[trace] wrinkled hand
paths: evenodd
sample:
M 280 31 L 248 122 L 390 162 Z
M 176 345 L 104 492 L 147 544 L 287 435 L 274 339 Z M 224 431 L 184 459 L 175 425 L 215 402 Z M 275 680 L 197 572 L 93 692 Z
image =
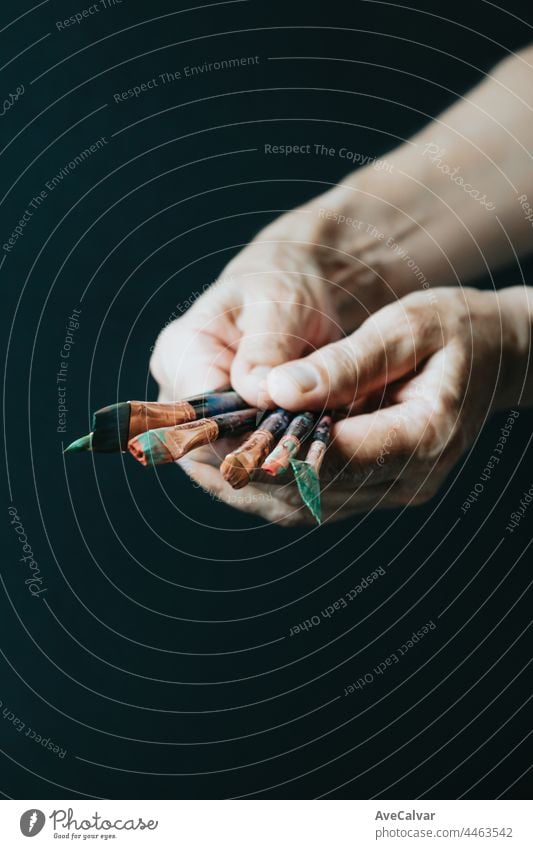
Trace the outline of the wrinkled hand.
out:
M 264 380 L 272 368 L 286 361 L 306 354 L 341 336 L 343 331 L 333 292 L 331 262 L 340 265 L 336 256 L 320 249 L 322 222 L 316 205 L 295 210 L 279 219 L 260 233 L 224 270 L 219 280 L 204 293 L 182 317 L 168 325 L 159 336 L 151 361 L 151 370 L 160 387 L 159 401 L 168 402 L 230 383 L 252 405 L 263 409 L 270 405 Z M 217 470 L 224 456 L 236 443 L 221 439 L 215 445 L 192 452 L 180 464 L 206 489 L 216 490 L 222 480 Z M 258 503 L 247 489 L 246 498 L 234 503 L 241 507 L 244 499 L 255 506 L 264 500 L 261 493 Z M 231 501 L 235 494 L 229 490 L 225 495 Z
M 203 294 L 182 317 L 169 324 L 159 336 L 150 367 L 161 388 L 161 400 L 168 401 L 214 388 L 228 382 L 251 404 L 263 406 L 264 378 L 272 367 L 310 352 L 354 329 L 371 313 L 395 296 L 388 277 L 394 277 L 395 268 L 386 270 L 373 253 L 383 249 L 382 243 L 366 233 L 364 222 L 380 221 L 383 227 L 395 232 L 403 225 L 400 213 L 393 204 L 381 201 L 378 196 L 393 192 L 394 180 L 385 174 L 368 174 L 362 169 L 356 186 L 338 186 L 308 203 L 280 217 L 267 227 L 229 263 L 216 283 Z M 352 225 L 356 211 L 361 228 L 354 232 Z
M 217 282 L 204 293 L 183 316 L 166 327 L 160 335 L 152 358 L 151 369 L 161 388 L 161 400 L 168 401 L 230 383 L 253 406 L 264 406 L 264 379 L 271 368 L 290 359 L 301 356 L 339 337 L 342 331 L 334 300 L 314 246 L 312 231 L 317 217 L 309 218 L 304 212 L 293 211 L 267 228 L 228 265 Z
M 395 183 L 388 176 L 361 169 L 356 185 L 337 186 L 309 203 L 282 216 L 266 228 L 228 264 L 218 281 L 203 294 L 182 317 L 168 325 L 159 336 L 151 361 L 151 370 L 160 387 L 159 401 L 168 402 L 230 383 L 252 405 L 263 409 L 272 405 L 265 383 L 269 371 L 280 364 L 319 349 L 360 324 L 369 314 L 395 296 L 388 277 L 394 278 L 394 271 L 386 272 L 374 256 L 375 238 L 366 233 L 366 221 L 371 227 L 378 218 L 391 232 L 403 226 L 400 213 L 394 204 L 380 201 L 380 196 L 392 191 Z M 220 441 L 216 446 L 190 454 L 181 465 L 197 478 L 202 486 L 212 489 L 219 476 L 211 480 L 211 463 L 219 465 L 231 443 Z M 264 513 L 260 505 L 264 499 L 247 490 L 242 500 L 227 492 L 230 502 Z M 361 226 L 354 232 L 355 211 Z M 274 501 L 269 490 L 268 504 L 273 507 Z M 279 518 L 276 505 L 272 516 Z
M 410 295 L 377 311 L 349 336 L 327 344 L 305 356 L 271 368 L 265 381 L 269 402 L 293 410 L 351 407 L 350 415 L 337 423 L 322 474 L 324 517 L 337 519 L 373 507 L 391 507 L 424 503 L 436 493 L 453 465 L 469 446 L 492 411 L 506 402 L 506 390 L 512 383 L 515 331 L 513 321 L 505 307 L 505 297 L 470 289 L 437 289 Z M 196 482 L 229 503 L 283 524 L 308 523 L 310 519 L 288 474 L 279 484 L 261 474 L 246 489 L 234 491 L 224 482 L 217 468 L 228 447 L 221 442 L 188 456 L 181 464 Z
M 339 518 L 369 508 L 422 504 L 433 497 L 460 456 L 473 442 L 490 413 L 506 404 L 515 388 L 516 325 L 504 302 L 510 290 L 503 297 L 471 289 L 435 289 L 430 293 L 413 293 L 372 315 L 355 333 L 342 340 L 328 345 L 309 356 L 271 370 L 267 388 L 275 403 L 292 410 L 301 409 L 339 408 L 359 399 L 359 411 L 336 423 L 323 495 L 325 514 Z M 297 520 L 293 512 L 287 520 Z

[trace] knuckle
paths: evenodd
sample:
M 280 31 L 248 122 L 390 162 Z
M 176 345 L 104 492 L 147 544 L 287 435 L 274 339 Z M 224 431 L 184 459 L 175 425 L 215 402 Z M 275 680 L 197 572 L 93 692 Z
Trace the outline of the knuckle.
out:
M 420 292 L 410 292 L 403 297 L 401 301 L 403 307 L 406 315 L 415 315 L 415 316 L 424 311 L 427 306 L 427 300 L 421 297 Z
M 441 331 L 441 322 L 438 314 L 433 308 L 429 308 L 427 300 L 417 292 L 409 294 L 402 299 L 400 309 L 389 314 L 390 329 L 399 339 L 403 339 L 410 347 L 414 346 L 416 351 L 416 344 L 433 337 Z
M 354 389 L 357 385 L 358 379 L 358 373 L 354 351 L 352 347 L 343 341 L 330 346 L 326 356 L 323 356 L 319 350 L 315 355 L 317 369 L 328 386 L 337 382 L 341 379 L 344 385 L 353 385 Z

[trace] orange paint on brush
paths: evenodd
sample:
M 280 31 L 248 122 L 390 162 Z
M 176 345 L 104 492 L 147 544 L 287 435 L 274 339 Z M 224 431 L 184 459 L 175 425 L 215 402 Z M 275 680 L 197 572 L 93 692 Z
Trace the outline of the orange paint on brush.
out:
M 292 415 L 281 408 L 266 416 L 261 425 L 245 442 L 234 451 L 227 455 L 221 465 L 220 470 L 223 477 L 234 489 L 239 489 L 247 485 L 253 472 L 259 468 L 271 450 L 280 433 L 284 432 L 290 422 Z
M 197 416 L 195 408 L 187 401 L 183 401 L 167 404 L 139 401 L 130 401 L 130 415 L 129 430 L 130 438 L 139 434 L 153 429 L 174 426 L 195 420 Z
M 271 450 L 273 443 L 273 437 L 270 433 L 258 430 L 238 450 L 227 455 L 221 465 L 220 470 L 223 478 L 235 489 L 239 489 L 247 485 L 254 470 L 258 468 Z
M 214 441 L 221 436 L 233 434 L 251 428 L 256 421 L 257 409 L 247 409 L 182 424 L 172 427 L 160 428 L 148 431 L 133 438 L 128 443 L 128 449 L 133 456 L 144 465 L 150 466 L 174 462 L 180 459 L 190 451 Z

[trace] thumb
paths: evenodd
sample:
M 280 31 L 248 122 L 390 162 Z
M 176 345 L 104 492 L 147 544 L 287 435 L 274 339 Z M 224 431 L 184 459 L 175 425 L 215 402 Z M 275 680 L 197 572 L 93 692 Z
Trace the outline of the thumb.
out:
M 242 333 L 231 368 L 231 383 L 235 390 L 250 404 L 262 408 L 272 405 L 272 401 L 267 392 L 266 379 L 271 369 L 287 361 L 299 357 L 308 349 L 311 338 L 315 336 L 313 329 L 325 317 L 313 315 L 319 312 L 316 308 L 300 303 L 270 300 L 258 301 L 245 305 L 238 321 L 239 329 Z M 333 326 L 330 335 L 323 334 L 322 343 L 333 337 Z
M 271 371 L 268 378 L 268 391 L 275 404 L 290 410 L 333 408 L 351 404 L 357 398 L 377 390 L 413 371 L 418 364 L 442 345 L 442 329 L 436 313 L 427 309 L 427 303 L 421 306 L 416 298 L 412 301 L 406 299 L 387 306 L 366 320 L 363 325 L 350 336 L 321 348 L 305 357 L 280 366 Z

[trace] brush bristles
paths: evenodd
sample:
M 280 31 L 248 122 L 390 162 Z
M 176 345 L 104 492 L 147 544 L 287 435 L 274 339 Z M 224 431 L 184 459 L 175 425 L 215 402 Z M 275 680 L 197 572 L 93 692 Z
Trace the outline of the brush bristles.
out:
M 156 431 L 149 431 L 132 438 L 128 443 L 128 449 L 138 462 L 145 466 L 151 466 L 169 463 L 173 461 L 172 455 L 164 443 L 158 436 Z
M 314 468 L 305 461 L 291 459 L 291 464 L 299 491 L 303 501 L 319 525 L 321 522 L 321 502 L 320 487 L 318 475 Z
M 107 453 L 126 451 L 129 435 L 129 427 L 131 411 L 129 402 L 123 402 L 105 407 L 95 412 L 93 416 L 93 427 L 92 450 L 96 452 Z
M 69 444 L 64 450 L 64 453 L 71 453 L 87 451 L 92 451 L 92 442 L 93 434 L 91 433 L 78 439 Z

